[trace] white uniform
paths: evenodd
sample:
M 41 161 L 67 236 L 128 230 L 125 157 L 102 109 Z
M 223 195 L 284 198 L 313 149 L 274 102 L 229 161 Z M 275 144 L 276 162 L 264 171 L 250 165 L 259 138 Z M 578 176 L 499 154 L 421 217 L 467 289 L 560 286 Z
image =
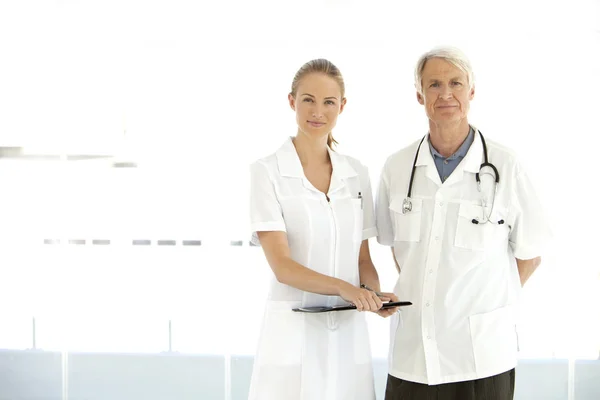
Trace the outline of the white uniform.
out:
M 401 270 L 395 289 L 399 299 L 413 301 L 413 306 L 402 309 L 392 330 L 389 373 L 396 378 L 429 385 L 471 380 L 492 376 L 513 369 L 517 362 L 516 305 L 521 287 L 515 258 L 528 259 L 540 256 L 550 234 L 539 203 L 531 184 L 513 152 L 487 139 L 489 161 L 497 167 L 500 178 L 491 221 L 504 220 L 504 224 L 473 224 L 472 219 L 482 220 L 481 194 L 478 190 L 475 177 L 483 160 L 482 142 L 478 133 L 466 156 L 443 184 L 440 179 L 426 139 L 421 147 L 416 164 L 412 195 L 412 212 L 402 214 L 402 204 L 407 194 L 412 166 L 419 141 L 387 158 L 377 196 L 376 214 L 379 243 L 394 247 L 394 253 Z M 494 182 L 489 175 L 481 175 L 482 191 L 485 195 L 489 213 Z
M 354 311 L 309 314 L 292 312 L 293 307 L 346 304 L 340 297 L 321 295 L 302 291 L 278 282 L 273 276 L 254 367 L 249 400 L 369 400 L 375 399 L 370 349 L 365 314 Z M 342 279 L 359 286 L 358 254 L 362 240 L 376 236 L 370 181 L 367 170 L 357 160 L 329 151 L 333 169 L 328 195 L 331 202 L 307 180 L 290 137 L 277 152 L 251 165 L 251 225 L 254 243 L 258 244 L 257 231 L 286 231 L 293 261 L 321 273 Z

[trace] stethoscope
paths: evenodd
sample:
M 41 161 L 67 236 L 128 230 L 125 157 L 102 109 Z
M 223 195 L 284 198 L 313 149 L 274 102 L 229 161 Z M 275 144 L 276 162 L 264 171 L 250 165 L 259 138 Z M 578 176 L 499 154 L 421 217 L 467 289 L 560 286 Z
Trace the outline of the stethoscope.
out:
M 485 209 L 485 203 L 483 197 L 481 198 L 481 202 L 483 213 L 482 221 L 475 218 L 470 221 L 474 224 L 484 224 L 488 222 L 500 225 L 504 224 L 504 220 L 499 220 L 497 223 L 490 220 L 491 214 L 492 216 L 499 180 L 499 174 L 497 169 L 488 159 L 488 155 L 486 143 L 481 131 L 478 131 L 482 142 L 484 157 L 484 161 L 481 165 L 478 173 L 476 173 L 475 178 L 477 183 L 478 191 L 481 192 L 481 184 L 480 175 L 491 175 L 494 179 L 494 194 L 492 200 L 492 205 L 489 213 L 486 216 Z M 407 196 L 403 202 L 402 209 L 402 213 L 406 214 L 412 211 L 412 205 L 411 196 L 417 160 L 421 146 L 426 136 L 424 136 L 420 142 L 414 159 L 411 174 Z M 480 172 L 484 167 L 489 167 L 493 170 L 493 174 L 490 172 Z

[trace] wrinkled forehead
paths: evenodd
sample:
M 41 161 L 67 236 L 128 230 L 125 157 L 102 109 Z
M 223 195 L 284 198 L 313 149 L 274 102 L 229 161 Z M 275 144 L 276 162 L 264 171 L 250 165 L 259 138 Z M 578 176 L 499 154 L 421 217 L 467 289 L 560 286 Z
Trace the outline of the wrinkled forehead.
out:
M 423 80 L 461 79 L 468 80 L 468 73 L 464 68 L 451 60 L 449 60 L 442 58 L 434 57 L 425 62 L 421 75 Z

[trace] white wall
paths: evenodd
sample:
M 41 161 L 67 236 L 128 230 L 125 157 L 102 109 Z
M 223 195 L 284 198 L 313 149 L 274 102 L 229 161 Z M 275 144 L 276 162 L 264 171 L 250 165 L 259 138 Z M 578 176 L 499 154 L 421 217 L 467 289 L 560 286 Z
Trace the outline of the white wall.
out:
M 227 337 L 201 329 L 207 321 L 229 327 L 231 314 L 212 309 L 224 291 L 228 298 L 245 298 L 260 307 L 269 273 L 258 249 L 229 247 L 229 240 L 247 239 L 248 163 L 273 151 L 296 129 L 286 99 L 294 72 L 308 59 L 326 56 L 341 68 L 347 83 L 348 105 L 335 130 L 341 152 L 355 156 L 369 166 L 375 187 L 386 156 L 426 133 L 424 112 L 416 101 L 411 73 L 418 55 L 437 44 L 457 45 L 470 55 L 478 79 L 470 120 L 488 136 L 517 150 L 536 185 L 554 229 L 555 241 L 525 289 L 521 341 L 522 357 L 597 358 L 600 350 L 600 266 L 595 251 L 599 222 L 595 182 L 600 82 L 600 27 L 598 1 L 440 2 L 346 1 L 260 2 L 125 1 L 26 0 L 0 3 L 0 146 L 23 146 L 30 151 L 114 153 L 140 161 L 138 170 L 109 170 L 103 161 L 64 165 L 0 160 L 3 194 L 0 198 L 5 260 L 0 267 L 11 287 L 0 293 L 1 301 L 23 300 L 4 320 L 8 328 L 0 347 L 22 348 L 30 315 L 46 317 L 46 348 L 110 351 L 156 351 L 164 346 L 163 321 L 179 318 L 190 333 L 178 341 L 181 351 L 253 353 L 261 313 L 243 320 L 249 336 L 229 349 Z M 151 239 L 202 239 L 202 257 L 178 248 L 142 255 L 126 244 L 145 235 Z M 99 259 L 87 248 L 37 246 L 46 238 L 110 239 L 121 245 Z M 372 242 L 373 254 L 386 288 L 393 287 L 394 272 L 388 250 Z M 373 350 L 378 357 L 386 354 L 386 321 L 371 319 Z M 121 322 L 138 333 L 125 337 Z M 111 334 L 93 327 L 106 326 Z

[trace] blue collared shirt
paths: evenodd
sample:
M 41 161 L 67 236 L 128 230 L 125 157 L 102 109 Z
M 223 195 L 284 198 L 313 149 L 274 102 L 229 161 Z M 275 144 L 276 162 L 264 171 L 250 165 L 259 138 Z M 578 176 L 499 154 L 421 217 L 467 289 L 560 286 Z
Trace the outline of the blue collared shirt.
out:
M 432 145 L 428 137 L 428 140 L 431 153 L 441 180 L 443 182 L 449 177 L 465 156 L 474 140 L 475 131 L 471 126 L 467 137 L 456 152 L 447 158 L 441 155 Z

